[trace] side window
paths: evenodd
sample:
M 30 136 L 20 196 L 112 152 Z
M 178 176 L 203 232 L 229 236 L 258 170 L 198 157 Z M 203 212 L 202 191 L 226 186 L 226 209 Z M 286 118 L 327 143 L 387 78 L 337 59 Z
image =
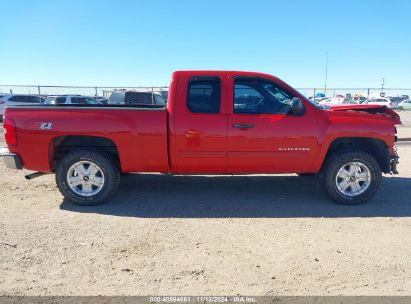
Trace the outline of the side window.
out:
M 9 98 L 9 101 L 16 102 L 25 102 L 25 96 L 14 95 L 16 96 L 11 96 L 13 97 Z
M 221 80 L 217 77 L 192 77 L 189 81 L 188 85 L 187 100 L 187 106 L 190 111 L 194 113 L 220 113 L 221 95 Z
M 85 100 L 84 97 L 71 97 L 71 103 L 74 104 L 85 104 Z
M 9 100 L 14 102 L 29 103 L 34 103 L 38 102 L 38 97 L 34 96 L 26 95 L 14 95 L 16 96 L 12 96 Z
M 266 97 L 265 97 L 258 91 L 254 88 L 246 84 L 235 83 L 234 96 L 234 113 L 260 113 L 259 104 L 267 101 Z
M 57 97 L 55 100 L 55 104 L 64 104 L 66 101 L 66 97 Z
M 40 103 L 40 98 L 36 96 L 27 96 L 28 98 L 27 97 L 27 102 L 32 103 Z
M 92 98 L 86 97 L 85 99 L 85 103 L 88 104 L 97 104 L 96 100 Z
M 272 83 L 263 79 L 247 78 L 236 78 L 234 84 L 234 103 L 233 112 L 241 114 L 287 114 L 290 110 L 293 96 Z

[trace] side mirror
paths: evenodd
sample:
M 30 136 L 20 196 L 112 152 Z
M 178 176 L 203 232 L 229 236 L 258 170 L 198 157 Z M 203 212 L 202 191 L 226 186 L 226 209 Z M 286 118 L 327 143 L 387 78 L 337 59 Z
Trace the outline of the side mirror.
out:
M 294 115 L 295 116 L 300 116 L 304 115 L 305 111 L 305 108 L 300 98 L 294 96 L 291 102 L 290 114 Z

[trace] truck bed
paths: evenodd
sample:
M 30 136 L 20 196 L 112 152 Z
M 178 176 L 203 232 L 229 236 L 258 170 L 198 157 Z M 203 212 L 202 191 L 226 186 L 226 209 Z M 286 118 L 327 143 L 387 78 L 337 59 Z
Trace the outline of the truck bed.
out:
M 56 145 L 70 136 L 83 136 L 87 140 L 94 136 L 105 138 L 114 143 L 120 157 L 121 171 L 126 172 L 168 172 L 167 139 L 167 113 L 164 107 L 151 105 L 72 105 L 46 105 L 12 106 L 6 108 L 7 114 L 12 114 L 19 140 L 17 149 L 11 145 L 10 151 L 18 153 L 24 162 L 23 166 L 28 169 L 37 171 L 48 172 L 52 171 L 51 157 L 55 152 Z

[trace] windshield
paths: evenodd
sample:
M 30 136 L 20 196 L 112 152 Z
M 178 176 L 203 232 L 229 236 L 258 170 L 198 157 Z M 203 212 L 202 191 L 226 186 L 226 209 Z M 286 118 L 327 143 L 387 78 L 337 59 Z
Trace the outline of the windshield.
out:
M 303 94 L 300 91 L 296 90 L 305 100 L 317 108 L 319 108 L 322 106 L 320 105 L 316 102 L 308 98 Z

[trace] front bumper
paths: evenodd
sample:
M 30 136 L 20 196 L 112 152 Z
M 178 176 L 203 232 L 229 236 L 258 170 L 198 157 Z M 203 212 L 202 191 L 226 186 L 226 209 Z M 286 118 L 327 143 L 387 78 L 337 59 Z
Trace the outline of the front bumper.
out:
M 390 162 L 390 172 L 393 174 L 399 174 L 398 169 L 397 171 L 397 166 L 399 162 L 399 158 L 398 156 L 396 157 L 391 157 Z
M 395 147 L 393 150 L 393 153 L 390 158 L 390 173 L 395 174 L 399 174 L 398 169 L 397 171 L 397 166 L 399 163 L 399 157 L 397 153 L 397 149 Z
M 22 164 L 20 157 L 16 154 L 10 152 L 8 148 L 4 148 L 0 149 L 0 156 L 1 156 L 6 167 L 10 169 L 14 169 L 19 170 L 23 169 Z

